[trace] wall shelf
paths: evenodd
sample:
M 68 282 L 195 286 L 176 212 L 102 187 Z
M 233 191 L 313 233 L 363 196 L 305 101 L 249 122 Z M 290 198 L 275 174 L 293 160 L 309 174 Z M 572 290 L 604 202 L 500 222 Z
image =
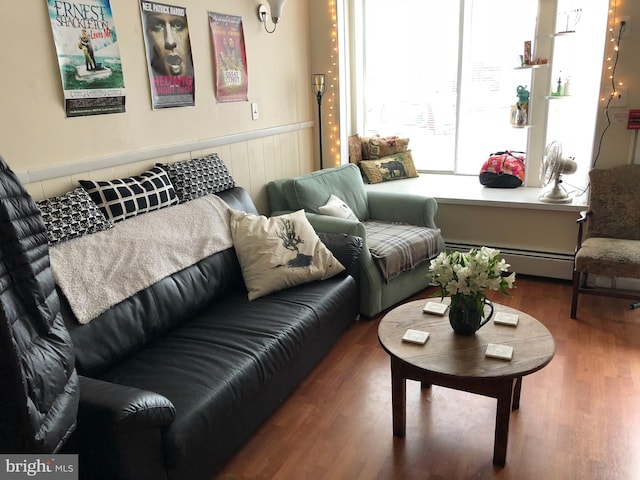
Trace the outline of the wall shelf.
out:
M 546 64 L 538 64 L 526 65 L 515 67 L 513 68 L 516 70 L 522 70 L 535 69 L 544 67 L 548 67 L 550 64 L 548 63 L 544 63 Z

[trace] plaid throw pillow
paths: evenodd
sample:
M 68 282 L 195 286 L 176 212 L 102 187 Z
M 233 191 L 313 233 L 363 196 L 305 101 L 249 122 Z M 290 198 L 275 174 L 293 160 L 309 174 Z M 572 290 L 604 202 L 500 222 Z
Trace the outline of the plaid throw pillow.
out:
M 139 175 L 108 181 L 79 180 L 80 185 L 86 190 L 105 216 L 113 222 L 121 221 L 129 217 L 155 210 L 179 203 L 178 198 L 166 172 L 157 166 Z
M 217 154 L 212 154 L 202 158 L 170 163 L 161 163 L 155 164 L 167 172 L 172 183 L 181 202 L 185 202 L 209 194 L 215 193 L 235 187 L 235 183 L 224 163 Z

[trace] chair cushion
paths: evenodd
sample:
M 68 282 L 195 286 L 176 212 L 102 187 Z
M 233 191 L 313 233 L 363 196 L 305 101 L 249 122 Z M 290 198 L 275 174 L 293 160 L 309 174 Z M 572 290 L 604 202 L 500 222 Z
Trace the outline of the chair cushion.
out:
M 584 241 L 575 258 L 575 269 L 578 271 L 610 276 L 634 278 L 640 278 L 640 241 L 598 237 L 593 237 Z
M 379 159 L 397 153 L 405 152 L 408 150 L 409 138 L 400 138 L 396 136 L 392 136 L 388 137 L 371 137 L 369 140 L 369 146 L 370 150 L 369 159 Z
M 348 137 L 348 140 L 349 162 L 352 163 L 357 164 L 363 159 L 362 154 L 362 141 L 358 133 Z
M 390 155 L 376 160 L 360 161 L 359 165 L 362 171 L 363 175 L 367 182 L 371 184 L 407 178 L 414 178 L 418 176 L 413 160 L 411 151 Z
M 441 235 L 440 230 L 421 227 L 406 224 L 376 221 L 368 221 L 364 223 L 367 237 L 367 244 L 371 254 L 387 282 L 405 271 L 412 270 L 417 266 L 435 257 L 439 252 L 439 242 Z
M 284 186 L 285 194 L 289 201 L 289 207 L 293 210 L 303 209 L 308 212 L 320 213 L 319 208 L 326 204 L 332 194 L 336 195 L 346 203 L 360 221 L 366 221 L 369 217 L 367 195 L 359 169 L 355 164 L 347 164 L 342 166 L 316 171 L 309 174 L 294 178 Z

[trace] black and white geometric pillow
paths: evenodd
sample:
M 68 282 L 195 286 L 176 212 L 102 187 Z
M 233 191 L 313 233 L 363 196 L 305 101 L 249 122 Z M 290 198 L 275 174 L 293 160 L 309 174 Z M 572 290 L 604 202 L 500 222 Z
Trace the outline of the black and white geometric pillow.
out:
M 160 168 L 155 167 L 139 175 L 108 181 L 79 180 L 80 185 L 86 190 L 105 216 L 113 222 L 117 222 L 133 216 L 177 204 L 179 200 L 166 172 Z
M 215 153 L 205 157 L 177 162 L 169 163 L 158 163 L 157 166 L 163 168 L 168 174 L 179 198 L 181 202 L 189 201 L 207 194 L 215 193 L 235 187 L 235 183 L 223 161 Z
M 85 190 L 78 187 L 72 191 L 37 202 L 45 225 L 49 246 L 74 238 L 108 229 L 114 225 L 106 218 Z

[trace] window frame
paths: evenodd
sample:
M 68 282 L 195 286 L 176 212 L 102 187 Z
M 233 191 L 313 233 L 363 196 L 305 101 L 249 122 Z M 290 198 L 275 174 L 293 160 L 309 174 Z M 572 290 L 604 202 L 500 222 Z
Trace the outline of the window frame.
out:
M 347 46 L 342 45 L 342 51 L 348 54 L 349 61 L 345 65 L 345 73 L 341 76 L 348 88 L 341 93 L 348 96 L 349 115 L 347 123 L 352 133 L 364 131 L 366 104 L 364 96 L 364 75 L 366 62 L 363 27 L 365 0 L 341 0 L 344 4 L 345 26 L 348 36 Z M 547 139 L 547 129 L 550 104 L 548 97 L 552 81 L 552 68 L 531 69 L 531 105 L 535 105 L 530 113 L 530 121 L 535 127 L 527 128 L 526 139 L 527 162 L 525 186 L 540 187 L 539 175 L 545 147 L 552 138 Z M 563 0 L 538 1 L 538 15 L 534 34 L 535 44 L 534 57 L 553 59 L 553 36 L 543 32 L 556 32 L 557 8 Z M 456 173 L 456 164 L 453 170 L 418 170 L 423 173 L 442 173 L 458 176 L 469 176 L 469 174 Z M 593 120 L 593 141 L 591 147 L 592 157 L 595 152 L 597 113 L 597 108 Z M 465 0 L 461 0 L 460 23 L 464 20 Z M 462 56 L 458 55 L 458 82 L 460 82 Z M 456 106 L 456 116 L 459 116 L 460 103 L 459 98 L 461 92 L 458 88 L 458 100 Z M 591 165 L 591 158 L 583 160 L 584 165 Z M 346 132 L 341 144 L 347 145 Z M 597 105 L 599 101 L 599 96 L 592 101 Z M 606 32 L 603 32 L 603 46 L 605 42 Z M 456 145 L 458 141 L 458 129 L 456 129 Z M 461 41 L 459 48 L 463 46 Z

